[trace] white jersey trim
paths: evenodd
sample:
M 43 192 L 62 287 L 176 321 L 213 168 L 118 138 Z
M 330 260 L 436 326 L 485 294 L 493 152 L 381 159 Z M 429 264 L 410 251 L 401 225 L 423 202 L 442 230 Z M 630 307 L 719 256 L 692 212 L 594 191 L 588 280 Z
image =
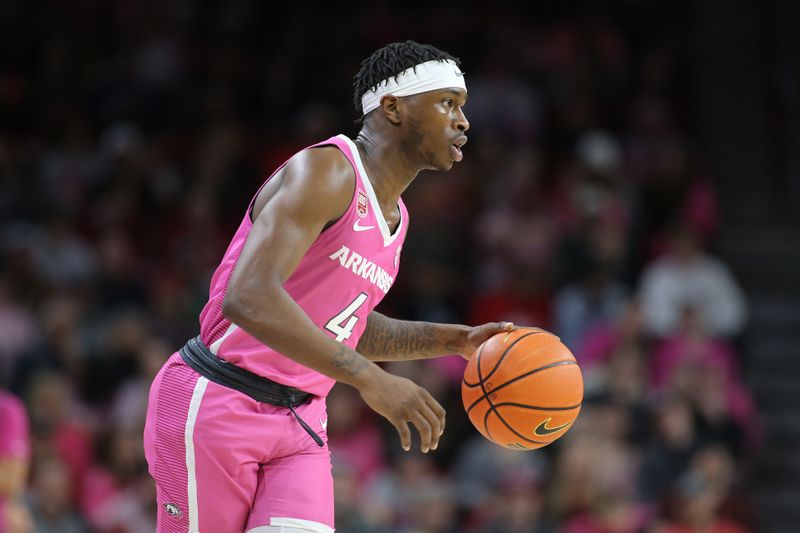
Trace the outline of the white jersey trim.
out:
M 220 348 L 222 344 L 232 333 L 238 329 L 237 325 L 231 322 L 223 336 L 218 339 L 210 345 L 209 349 L 214 355 L 218 355 Z
M 336 136 L 347 143 L 350 149 L 352 154 L 365 189 L 373 211 L 384 240 L 384 247 L 388 246 L 393 243 L 401 232 L 404 224 L 402 210 L 398 203 L 398 208 L 400 212 L 400 221 L 393 235 L 390 233 L 387 221 L 385 219 L 368 175 L 365 170 L 357 148 L 353 141 L 343 134 Z
M 278 531 L 289 531 L 296 532 L 304 531 L 316 533 L 333 533 L 336 531 L 329 526 L 318 522 L 296 518 L 284 517 L 270 517 L 270 526 L 261 526 L 248 530 L 247 533 L 272 533 Z

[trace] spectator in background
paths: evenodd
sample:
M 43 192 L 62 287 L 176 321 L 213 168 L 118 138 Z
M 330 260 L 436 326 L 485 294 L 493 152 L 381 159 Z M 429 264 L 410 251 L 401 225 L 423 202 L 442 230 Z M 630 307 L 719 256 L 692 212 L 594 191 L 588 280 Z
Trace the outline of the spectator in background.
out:
M 656 348 L 651 366 L 651 384 L 656 391 L 669 390 L 691 402 L 698 415 L 701 426 L 705 433 L 723 441 L 740 455 L 746 448 L 754 449 L 760 442 L 760 430 L 753 400 L 742 380 L 735 354 L 728 344 L 721 340 L 710 337 L 693 308 L 688 308 L 682 318 L 680 331 L 660 343 Z
M 699 442 L 691 408 L 685 401 L 670 397 L 661 399 L 655 408 L 655 427 L 649 443 L 644 448 L 638 486 L 639 500 L 648 505 L 655 506 L 689 464 L 692 456 L 699 446 Z
M 688 402 L 694 412 L 695 424 L 699 439 L 703 442 L 720 442 L 731 448 L 739 457 L 746 451 L 748 443 L 745 427 L 751 430 L 751 437 L 755 431 L 753 419 L 754 412 L 748 396 L 741 393 L 739 386 L 728 379 L 724 368 L 711 361 L 686 360 L 680 365 L 672 376 L 668 391 Z
M 654 528 L 656 533 L 748 533 L 749 530 L 733 521 L 721 516 L 720 509 L 728 494 L 728 487 L 717 485 L 704 478 L 696 472 L 692 471 L 683 476 L 678 483 L 674 504 L 674 518 L 670 519 L 661 527 Z
M 26 399 L 30 415 L 31 423 L 32 448 L 34 461 L 34 478 L 39 464 L 47 462 L 54 468 L 66 470 L 65 474 L 55 479 L 56 475 L 43 474 L 40 480 L 43 490 L 50 490 L 53 484 L 58 484 L 70 504 L 79 501 L 83 476 L 91 463 L 93 455 L 92 442 L 92 432 L 94 425 L 88 410 L 75 397 L 74 386 L 66 376 L 55 372 L 42 372 L 33 378 Z
M 332 458 L 347 475 L 353 475 L 359 486 L 366 486 L 387 468 L 383 455 L 383 443 L 379 426 L 371 411 L 364 405 L 356 391 L 349 387 L 335 386 L 330 393 L 331 402 L 328 411 L 328 435 L 332 450 Z
M 584 404 L 579 421 L 561 445 L 553 474 L 550 494 L 552 510 L 569 531 L 603 531 L 611 523 L 638 524 L 643 516 L 633 497 L 633 491 L 640 466 L 634 448 L 627 442 L 630 420 L 628 411 L 619 405 L 605 401 Z M 621 531 L 632 531 L 635 529 L 621 529 Z
M 400 529 L 400 533 L 459 533 L 461 530 L 459 525 L 452 484 L 443 476 L 419 487 L 410 502 L 412 511 L 410 524 L 406 527 Z
M 48 285 L 68 287 L 78 286 L 89 282 L 94 272 L 94 252 L 88 243 L 79 234 L 71 224 L 69 217 L 62 215 L 54 215 L 48 222 L 43 236 L 33 249 L 37 269 L 40 279 Z
M 649 265 L 643 273 L 640 291 L 642 308 L 647 329 L 658 337 L 668 336 L 679 328 L 682 314 L 690 306 L 696 309 L 705 328 L 714 336 L 734 337 L 741 332 L 745 322 L 746 314 L 744 295 L 725 264 L 703 251 L 696 235 L 686 225 L 679 225 L 674 230 L 670 252 Z
M 32 349 L 40 333 L 39 326 L 34 315 L 16 300 L 8 278 L 0 271 L 0 387 L 4 385 L 9 386 L 10 377 L 19 355 Z
M 41 305 L 38 312 L 40 334 L 30 346 L 16 357 L 9 385 L 15 392 L 22 396 L 27 394 L 36 376 L 44 372 L 62 373 L 65 379 L 77 385 L 81 377 L 85 348 L 81 339 L 82 329 L 87 321 L 87 302 L 78 293 L 66 291 L 53 291 Z
M 574 354 L 583 368 L 600 367 L 607 364 L 616 349 L 629 345 L 642 350 L 646 349 L 650 343 L 644 328 L 644 324 L 640 306 L 636 300 L 628 300 L 611 321 L 599 324 L 585 332 L 583 339 L 575 348 Z
M 614 280 L 607 268 L 590 261 L 579 281 L 569 284 L 558 292 L 555 299 L 554 322 L 554 331 L 566 346 L 576 350 L 583 340 L 585 333 L 593 327 L 608 323 L 620 314 L 626 302 L 626 292 L 623 286 Z
M 487 533 L 549 533 L 554 531 L 553 525 L 544 517 L 544 496 L 539 485 L 540 481 L 523 474 L 510 475 L 501 481 L 496 486 L 489 510 L 488 524 L 477 530 Z
M 510 265 L 502 283 L 496 287 L 478 292 L 469 304 L 467 314 L 469 323 L 479 323 L 492 317 L 501 317 L 516 324 L 532 324 L 546 329 L 550 327 L 551 317 L 552 298 L 546 272 L 540 267 L 529 267 L 518 261 Z
M 96 531 L 106 533 L 135 533 L 156 530 L 156 522 L 151 510 L 155 495 L 148 473 L 143 451 L 142 437 L 138 427 L 126 429 L 122 426 L 118 426 L 98 435 L 97 458 L 88 468 L 82 480 L 80 508 L 83 515 Z
M 737 463 L 735 458 L 725 446 L 712 444 L 701 448 L 693 457 L 690 472 L 707 482 L 710 486 L 715 487 L 725 494 L 719 509 L 720 515 L 750 530 L 756 530 L 754 502 L 743 482 L 745 478 L 743 474 L 744 469 L 742 465 Z
M 389 526 L 410 527 L 416 523 L 416 513 L 419 502 L 418 495 L 424 490 L 435 490 L 440 486 L 439 474 L 436 470 L 431 457 L 420 453 L 407 453 L 397 454 L 392 468 L 388 469 L 381 475 L 376 477 L 364 493 L 366 495 L 364 508 L 368 510 L 375 521 Z
M 680 317 L 680 327 L 671 335 L 661 341 L 655 348 L 651 365 L 653 385 L 660 388 L 667 382 L 677 366 L 681 365 L 686 360 L 705 362 L 723 367 L 730 380 L 738 382 L 741 376 L 736 355 L 730 345 L 721 339 L 711 336 L 706 329 L 699 312 L 695 307 L 687 306 Z
M 0 532 L 9 533 L 26 533 L 30 531 L 31 519 L 22 501 L 23 492 L 27 478 L 31 454 L 29 428 L 27 414 L 21 401 L 14 396 L 0 389 Z
M 579 224 L 585 225 L 590 229 L 594 224 L 613 221 L 620 225 L 628 224 L 630 217 L 629 184 L 624 181 L 624 174 L 622 173 L 620 148 L 615 137 L 604 131 L 591 131 L 584 134 L 577 140 L 575 158 L 580 170 L 575 174 L 581 178 L 574 182 L 569 190 L 569 205 L 573 210 Z
M 589 404 L 604 401 L 625 409 L 628 415 L 628 423 L 626 438 L 639 446 L 644 442 L 649 432 L 648 426 L 651 413 L 649 407 L 649 385 L 647 377 L 646 352 L 636 343 L 625 343 L 616 347 L 605 364 L 590 366 L 583 371 L 586 400 Z
M 335 518 L 336 530 L 342 533 L 389 533 L 389 528 L 374 524 L 374 522 L 388 522 L 387 518 L 370 516 L 366 507 L 361 504 L 364 497 L 362 486 L 358 480 L 356 471 L 344 462 L 339 462 L 334 455 L 332 470 L 334 481 Z
M 84 386 L 83 400 L 94 406 L 106 406 L 110 404 L 121 384 L 134 375 L 137 369 L 139 352 L 151 338 L 151 333 L 148 327 L 148 318 L 142 309 L 137 307 L 122 308 L 118 307 L 113 311 L 109 311 L 96 319 L 91 330 L 91 343 L 87 342 L 87 349 L 83 359 L 82 381 Z
M 39 460 L 34 471 L 29 503 L 34 519 L 34 532 L 39 533 L 90 533 L 91 529 L 76 509 L 71 496 L 72 492 L 70 488 L 74 482 L 69 469 L 65 464 L 55 457 Z
M 544 480 L 549 467 L 547 456 L 543 453 L 522 453 L 496 445 L 479 435 L 474 435 L 463 442 L 451 472 L 456 483 L 455 489 L 457 497 L 462 507 L 481 512 L 511 485 L 534 485 Z
M 696 162 L 687 142 L 673 128 L 667 115 L 669 111 L 662 101 L 640 102 L 634 109 L 635 120 L 642 129 L 643 136 L 635 143 L 639 146 L 631 146 L 630 158 L 631 172 L 640 183 L 638 194 L 638 212 L 641 236 L 644 240 L 642 253 L 649 257 L 653 257 L 663 252 L 669 241 L 669 226 L 672 220 L 680 220 L 687 224 L 703 243 L 707 243 L 717 230 L 720 217 L 717 197 L 707 177 L 698 171 Z

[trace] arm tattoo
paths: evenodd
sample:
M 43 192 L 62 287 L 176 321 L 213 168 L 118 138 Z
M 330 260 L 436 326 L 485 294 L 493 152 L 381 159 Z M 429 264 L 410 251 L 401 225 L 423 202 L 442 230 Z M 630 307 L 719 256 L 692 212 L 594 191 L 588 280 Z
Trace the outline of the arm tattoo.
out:
M 441 355 L 456 351 L 458 345 L 456 333 L 447 333 L 443 325 L 421 322 L 415 322 L 391 319 L 379 313 L 373 312 L 369 315 L 367 326 L 357 346 L 357 350 L 370 360 L 379 361 L 417 359 Z
M 334 355 L 331 364 L 333 367 L 349 375 L 354 376 L 370 364 L 368 360 L 356 353 L 342 344 Z

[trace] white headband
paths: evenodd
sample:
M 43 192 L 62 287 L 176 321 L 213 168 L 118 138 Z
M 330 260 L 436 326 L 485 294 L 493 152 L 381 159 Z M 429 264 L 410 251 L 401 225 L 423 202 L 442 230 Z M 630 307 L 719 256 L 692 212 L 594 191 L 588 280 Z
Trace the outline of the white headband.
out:
M 401 97 L 408 96 L 434 90 L 454 87 L 466 90 L 463 74 L 453 60 L 432 60 L 409 68 L 398 74 L 380 82 L 375 90 L 368 90 L 361 98 L 363 115 L 379 107 L 382 96 L 390 94 Z

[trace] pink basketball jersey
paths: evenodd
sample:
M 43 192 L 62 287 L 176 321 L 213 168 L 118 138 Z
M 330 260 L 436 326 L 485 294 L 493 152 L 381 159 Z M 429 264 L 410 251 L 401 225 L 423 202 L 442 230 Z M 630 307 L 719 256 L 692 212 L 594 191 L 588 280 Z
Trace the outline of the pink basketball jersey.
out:
M 401 215 L 400 222 L 394 233 L 390 233 L 371 184 L 354 143 L 344 135 L 338 135 L 306 149 L 329 145 L 337 146 L 349 160 L 355 171 L 356 186 L 352 200 L 343 216 L 319 235 L 284 285 L 285 289 L 320 329 L 336 340 L 354 349 L 366 326 L 366 318 L 392 286 L 398 272 L 400 253 L 408 225 L 408 213 L 401 199 L 398 204 Z M 230 278 L 252 226 L 249 207 L 211 281 L 209 300 L 200 316 L 201 337 L 207 346 L 220 357 L 254 373 L 319 396 L 326 396 L 334 384 L 333 379 L 298 363 L 265 345 L 226 318 L 221 310 Z

